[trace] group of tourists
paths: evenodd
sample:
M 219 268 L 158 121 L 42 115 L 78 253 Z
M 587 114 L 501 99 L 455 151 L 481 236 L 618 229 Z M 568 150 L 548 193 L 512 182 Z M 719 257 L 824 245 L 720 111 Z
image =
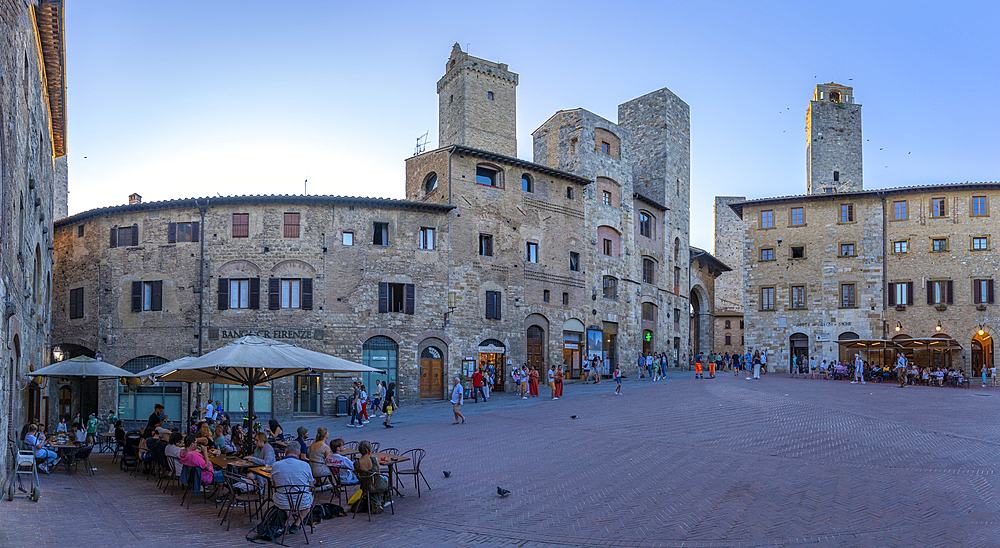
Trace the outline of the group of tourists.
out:
M 647 380 L 651 380 L 655 382 L 665 378 L 666 371 L 668 366 L 668 358 L 666 353 L 655 353 L 651 352 L 644 354 L 640 352 L 637 361 L 638 381 Z
M 390 423 L 393 412 L 398 408 L 398 402 L 396 396 L 396 385 L 393 381 L 388 383 L 376 379 L 374 389 L 369 393 L 363 382 L 359 381 L 353 381 L 353 392 L 349 402 L 349 408 L 351 415 L 351 420 L 348 426 L 360 428 L 369 423 L 370 416 L 375 416 L 386 419 L 382 423 L 385 428 L 394 428 Z M 369 415 L 369 404 L 372 413 Z
M 525 400 L 539 395 L 539 369 L 530 368 L 526 362 L 522 366 L 511 368 L 511 379 L 518 397 Z M 564 374 L 562 366 L 551 365 L 546 371 L 546 381 L 550 391 L 550 399 L 556 400 L 562 397 Z M 475 373 L 473 379 L 475 387 Z M 476 373 L 481 375 L 482 371 Z

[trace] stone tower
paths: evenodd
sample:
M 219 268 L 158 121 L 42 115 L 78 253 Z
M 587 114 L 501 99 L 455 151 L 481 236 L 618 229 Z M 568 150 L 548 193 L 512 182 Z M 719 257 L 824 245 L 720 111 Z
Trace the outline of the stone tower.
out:
M 493 62 L 467 55 L 456 42 L 446 65 L 446 73 L 437 83 L 439 98 L 439 147 L 456 144 L 513 157 L 517 156 L 516 135 L 516 87 L 518 83 L 518 75 L 508 70 L 507 64 Z
M 744 237 L 744 222 L 728 204 L 746 201 L 744 196 L 716 196 L 714 213 L 715 225 L 714 257 L 733 269 L 729 272 L 724 272 L 715 279 L 715 305 L 718 310 L 742 311 L 744 291 L 743 283 Z
M 862 164 L 862 128 L 861 105 L 854 103 L 853 88 L 832 83 L 817 85 L 807 113 L 807 194 L 816 194 L 863 191 Z

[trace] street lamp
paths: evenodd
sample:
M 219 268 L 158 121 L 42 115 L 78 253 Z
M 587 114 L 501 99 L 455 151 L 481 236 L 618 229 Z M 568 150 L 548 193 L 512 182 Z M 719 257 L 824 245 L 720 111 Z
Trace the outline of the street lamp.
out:
M 895 331 L 897 332 L 901 331 L 902 327 L 901 323 L 898 321 L 897 320 L 897 324 L 895 327 Z
M 64 354 L 60 346 L 57 345 L 52 348 L 52 354 L 55 361 L 56 362 L 62 361 L 64 357 Z
M 942 328 L 941 323 L 940 325 L 940 321 L 935 327 L 936 331 L 940 332 Z

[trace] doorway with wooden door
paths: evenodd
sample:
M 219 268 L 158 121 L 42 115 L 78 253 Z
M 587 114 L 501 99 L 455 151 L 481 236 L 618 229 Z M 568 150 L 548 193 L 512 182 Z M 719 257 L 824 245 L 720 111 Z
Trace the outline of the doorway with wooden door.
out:
M 420 362 L 420 392 L 421 398 L 430 398 L 443 399 L 443 354 L 440 349 L 430 346 L 422 350 Z
M 72 389 L 68 386 L 65 385 L 60 387 L 58 394 L 59 394 L 58 402 L 59 410 L 57 419 L 66 418 L 69 423 L 72 417 L 71 411 L 72 403 Z
M 542 328 L 536 325 L 532 325 L 527 330 L 526 342 L 527 360 L 529 371 L 533 369 L 538 372 L 540 381 L 545 378 L 544 350 L 545 346 L 544 341 L 544 332 Z

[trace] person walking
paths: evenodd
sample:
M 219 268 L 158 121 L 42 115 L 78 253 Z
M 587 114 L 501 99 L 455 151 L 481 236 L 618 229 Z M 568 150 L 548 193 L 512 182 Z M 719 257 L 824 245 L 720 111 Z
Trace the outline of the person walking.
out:
M 797 377 L 798 369 L 798 355 L 792 355 L 791 359 L 790 374 L 790 378 L 794 378 Z
M 483 381 L 483 374 L 481 369 L 475 371 L 472 376 L 473 389 L 474 395 L 474 401 L 478 404 L 478 397 L 481 393 L 485 401 L 489 401 L 483 389 L 484 382 Z
M 654 358 L 651 351 L 647 356 L 645 361 L 646 373 L 646 379 L 652 379 L 652 366 Z
M 714 356 L 710 355 L 709 360 L 709 372 L 710 378 L 715 378 L 715 374 L 717 365 L 716 361 L 719 357 L 716 355 Z
M 907 361 L 904 355 L 898 351 L 897 355 L 896 372 L 899 383 L 899 388 L 904 388 L 907 383 Z
M 383 406 L 383 410 L 386 416 L 383 425 L 387 428 L 393 428 L 390 422 L 393 411 L 398 408 L 398 407 L 395 397 L 395 391 L 396 385 L 394 382 L 390 382 L 386 391 Z
M 646 358 L 644 354 L 640 352 L 637 361 L 637 382 L 643 379 L 642 371 L 644 367 L 646 362 Z
M 454 426 L 465 422 L 465 418 L 460 409 L 463 403 L 464 391 L 463 387 L 458 376 L 453 377 L 454 384 L 451 401 L 453 407 L 453 411 L 455 419 Z
M 511 379 L 514 386 L 517 397 L 521 398 L 522 396 L 521 392 L 520 373 L 520 368 L 514 367 L 511 371 Z
M 614 378 L 617 384 L 614 394 L 619 396 L 622 395 L 621 388 L 621 373 L 620 366 L 616 366 L 614 373 Z
M 356 381 L 352 383 L 353 387 L 353 393 L 350 405 L 351 409 L 351 421 L 348 426 L 351 427 L 362 427 L 363 425 L 361 418 L 361 400 L 360 396 L 361 392 L 359 388 L 359 382 Z
M 360 395 L 361 409 L 360 416 L 362 420 L 362 424 L 366 424 L 369 423 L 369 419 L 367 411 L 367 407 L 369 402 L 369 396 L 367 391 L 363 383 L 359 384 L 360 391 Z
M 695 379 L 702 379 L 703 377 L 702 361 L 703 357 L 700 353 L 695 356 Z
M 859 354 L 856 354 L 854 364 L 854 379 L 850 384 L 856 384 L 859 382 L 862 384 L 866 384 L 864 378 L 864 371 L 863 362 Z
M 555 365 L 552 365 L 547 373 L 547 383 L 550 389 L 551 394 L 550 399 L 553 400 L 558 399 L 556 395 L 555 369 Z
M 490 397 L 493 390 L 494 384 L 493 369 L 486 369 L 484 375 L 484 386 L 485 396 L 488 401 L 489 396 Z

